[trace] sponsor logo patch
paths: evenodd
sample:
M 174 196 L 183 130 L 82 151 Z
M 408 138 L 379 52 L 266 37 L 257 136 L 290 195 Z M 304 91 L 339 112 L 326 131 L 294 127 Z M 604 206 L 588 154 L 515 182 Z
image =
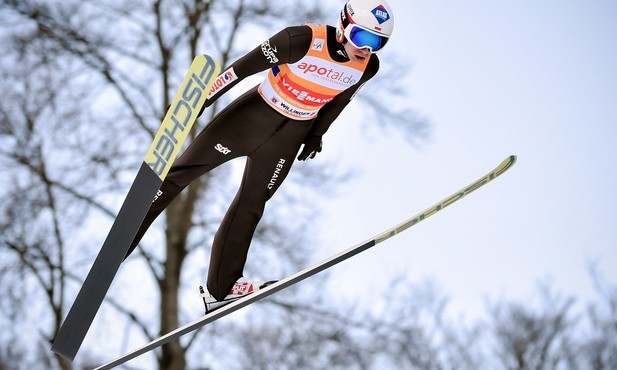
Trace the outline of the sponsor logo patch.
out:
M 225 87 L 238 79 L 238 78 L 233 69 L 233 66 L 219 75 L 216 79 L 210 90 L 207 98 L 209 99 L 218 92 Z
M 354 85 L 357 81 L 356 77 L 351 75 L 344 70 L 338 70 L 329 66 L 324 66 L 315 64 L 308 62 L 301 62 L 295 66 L 304 74 L 314 75 L 337 84 L 341 84 L 347 86 Z
M 282 170 L 284 169 L 286 160 L 282 158 L 280 158 L 277 164 L 276 164 L 274 172 L 272 177 L 267 187 L 268 189 L 272 190 L 276 184 L 280 176 Z
M 216 144 L 214 148 L 219 152 L 225 155 L 229 154 L 231 151 L 230 149 L 226 147 L 219 143 L 217 144 Z
M 390 19 L 390 15 L 389 14 L 383 5 L 380 5 L 372 10 L 371 12 L 375 17 L 380 25 L 381 24 L 382 24 Z
M 250 283 L 246 282 L 242 282 L 240 283 L 236 282 L 228 294 L 243 295 L 253 292 L 253 285 Z
M 355 14 L 355 13 L 353 9 L 353 8 L 349 2 L 347 4 L 347 12 L 352 18 Z
M 318 93 L 304 88 L 298 84 L 290 80 L 284 76 L 282 76 L 278 83 L 278 87 L 280 88 L 283 93 L 296 100 L 302 102 L 307 105 L 312 106 L 321 106 L 331 101 L 333 97 Z
M 318 38 L 316 38 L 313 42 L 311 49 L 314 50 L 319 51 L 323 50 L 324 44 L 324 39 Z
M 279 62 L 279 60 L 276 55 L 277 51 L 277 50 L 276 46 L 272 46 L 269 41 L 268 39 L 261 44 L 261 48 L 262 52 L 267 59 L 268 59 L 271 64 L 275 64 Z

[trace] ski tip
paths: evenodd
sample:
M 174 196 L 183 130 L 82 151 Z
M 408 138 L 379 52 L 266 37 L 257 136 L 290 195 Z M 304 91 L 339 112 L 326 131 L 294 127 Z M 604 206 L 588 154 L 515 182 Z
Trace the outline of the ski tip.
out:
M 514 154 L 509 156 L 510 163 L 510 167 L 514 165 L 517 161 L 518 158 L 516 154 L 515 156 Z
M 516 163 L 517 157 L 516 155 L 510 155 L 501 162 L 493 171 L 493 172 L 488 175 L 491 180 L 505 172 L 510 168 Z
M 508 167 L 508 168 L 512 166 L 516 163 L 517 159 L 517 155 L 511 155 L 504 159 L 504 161 L 502 163 Z

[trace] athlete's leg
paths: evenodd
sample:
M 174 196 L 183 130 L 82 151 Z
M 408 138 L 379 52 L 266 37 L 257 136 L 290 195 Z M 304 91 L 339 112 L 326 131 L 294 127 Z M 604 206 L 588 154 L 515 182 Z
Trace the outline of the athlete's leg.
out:
M 214 239 L 210 261 L 207 286 L 209 291 L 219 301 L 225 297 L 233 285 L 242 275 L 248 252 L 249 247 L 257 225 L 262 216 L 266 203 L 277 190 L 289 172 L 296 155 L 307 132 L 311 123 L 288 120 L 284 125 L 280 126 L 278 131 L 265 143 L 254 152 L 249 155 L 240 187 L 217 232 Z
M 153 202 L 129 249 L 127 256 L 134 250 L 141 239 L 150 226 L 159 215 L 180 192 L 194 180 L 223 163 L 237 157 L 245 155 L 251 152 L 270 136 L 270 130 L 257 122 L 252 121 L 250 113 L 258 106 L 263 105 L 262 99 L 256 91 L 252 89 L 234 101 L 217 115 L 198 135 L 182 155 L 177 158 L 162 184 L 157 196 Z

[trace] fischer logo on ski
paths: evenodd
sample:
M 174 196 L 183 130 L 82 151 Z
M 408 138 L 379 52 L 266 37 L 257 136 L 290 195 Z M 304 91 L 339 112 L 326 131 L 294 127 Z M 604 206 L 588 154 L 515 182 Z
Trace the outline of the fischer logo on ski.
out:
M 168 111 L 158 132 L 146 156 L 145 161 L 156 174 L 163 180 L 166 176 L 175 158 L 179 152 L 183 143 L 203 104 L 210 88 L 208 83 L 218 72 L 217 66 L 211 63 L 206 63 L 200 66 L 200 70 L 191 72 L 189 79 L 185 78 L 178 93 L 180 98 L 175 100 Z
M 205 102 L 207 94 L 220 70 L 218 62 L 206 54 L 195 57 L 164 119 L 109 232 L 78 294 L 52 344 L 52 351 L 70 360 L 74 358 L 81 345 L 116 274 L 153 200 L 160 195 L 159 189 L 172 163 L 175 159 L 202 106 Z

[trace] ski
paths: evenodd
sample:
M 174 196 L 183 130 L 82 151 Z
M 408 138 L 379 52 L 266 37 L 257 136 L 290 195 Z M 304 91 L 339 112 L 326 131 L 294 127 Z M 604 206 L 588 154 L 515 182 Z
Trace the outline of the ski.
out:
M 195 57 L 176 94 L 149 149 L 119 212 L 76 298 L 52 344 L 52 351 L 72 361 L 80 347 L 103 300 L 149 208 L 199 113 L 214 82 L 220 71 L 219 63 L 206 54 Z
M 213 311 L 194 321 L 166 334 L 139 348 L 95 369 L 96 370 L 104 370 L 113 368 L 178 338 L 203 326 L 288 287 L 346 260 L 392 237 L 431 216 L 493 180 L 505 172 L 515 164 L 516 156 L 512 155 L 505 159 L 493 170 L 484 176 L 437 203 L 392 228 L 385 231 L 368 240 L 358 244 L 297 273 L 281 280 L 245 297 Z

